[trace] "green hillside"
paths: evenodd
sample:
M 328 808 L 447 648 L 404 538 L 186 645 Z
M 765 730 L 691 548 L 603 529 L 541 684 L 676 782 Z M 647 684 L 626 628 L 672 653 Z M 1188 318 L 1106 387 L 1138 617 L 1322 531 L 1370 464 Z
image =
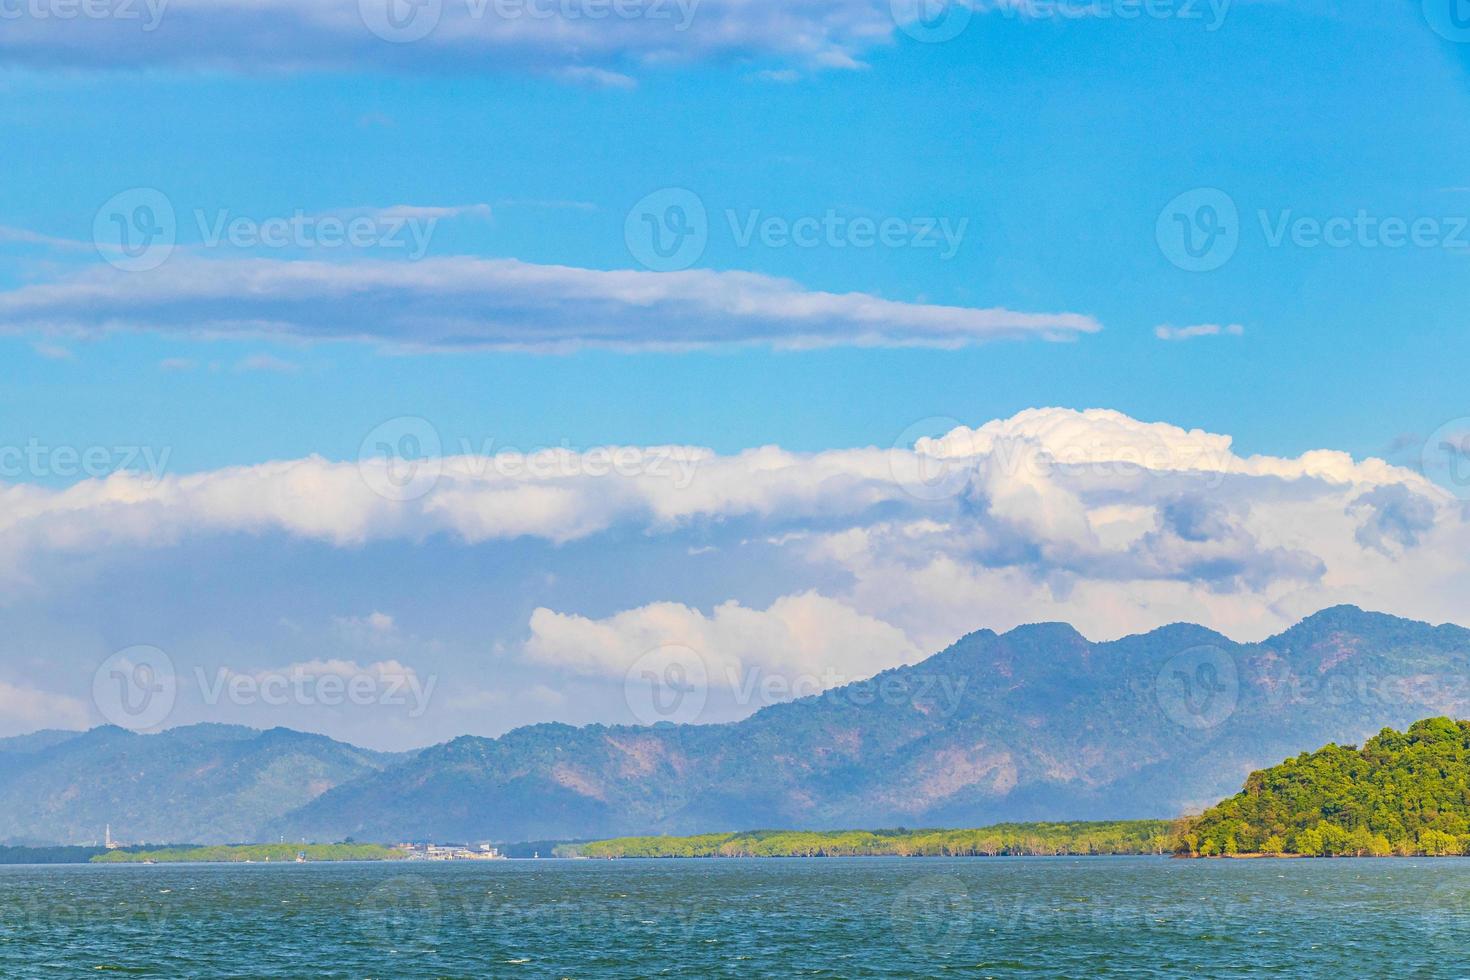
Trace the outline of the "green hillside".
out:
M 1182 833 L 1177 845 L 1180 852 L 1206 856 L 1259 853 L 1282 853 L 1309 856 L 1453 855 L 1470 854 L 1470 722 L 1440 717 L 1417 721 L 1405 733 L 1386 728 L 1359 748 L 1332 744 L 1250 775 L 1243 791 L 1205 812 Z
M 225 843 L 278 838 L 262 828 L 335 786 L 376 771 L 404 757 L 362 749 L 321 736 L 279 728 L 263 731 L 232 725 L 198 724 L 146 735 L 108 726 L 77 733 L 44 733 L 0 741 L 0 844 L 99 843 L 110 825 L 114 838 L 127 843 L 153 842 Z

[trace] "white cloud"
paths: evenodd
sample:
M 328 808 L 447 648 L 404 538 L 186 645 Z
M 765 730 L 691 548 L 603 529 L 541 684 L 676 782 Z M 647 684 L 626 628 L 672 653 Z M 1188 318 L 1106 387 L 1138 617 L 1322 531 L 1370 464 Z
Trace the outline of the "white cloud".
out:
M 570 82 L 601 88 L 629 90 L 637 87 L 636 81 L 628 75 L 600 68 L 585 66 L 573 66 L 561 69 L 555 73 L 557 77 Z
M 79 699 L 0 681 L 0 737 L 27 733 L 44 728 L 79 729 L 87 727 L 90 717 L 86 705 Z
M 1168 341 L 1179 341 L 1214 336 L 1240 336 L 1244 334 L 1244 326 L 1237 324 L 1223 325 L 1212 323 L 1179 327 L 1163 325 L 1155 327 L 1155 335 L 1158 339 Z
M 364 664 L 348 659 L 333 658 L 297 662 L 285 666 L 251 671 L 238 671 L 228 668 L 223 671 L 227 677 L 247 677 L 260 682 L 279 677 L 291 680 L 311 680 L 326 677 L 335 677 L 345 679 L 364 678 L 383 683 L 401 682 L 418 684 L 418 676 L 414 669 L 395 660 L 387 660 Z
M 75 360 L 75 354 L 71 349 L 64 346 L 42 342 L 32 344 L 33 349 L 38 356 L 50 360 Z
M 346 616 L 334 617 L 332 623 L 335 630 L 340 636 L 349 642 L 359 646 L 379 643 L 396 639 L 398 635 L 397 623 L 392 615 L 378 611 L 374 611 L 364 616 Z
M 464 205 L 440 206 L 410 205 L 395 205 L 384 208 L 370 208 L 337 212 L 341 217 L 364 216 L 379 221 L 410 221 L 433 222 L 468 217 L 490 220 L 493 216 L 493 209 L 489 204 L 477 203 Z
M 0 577 L 11 587 L 108 555 L 145 549 L 161 563 L 183 542 L 241 534 L 283 534 L 344 549 L 381 541 L 485 547 L 522 537 L 563 545 L 609 533 L 668 542 L 664 560 L 698 562 L 703 569 L 759 561 L 764 598 L 718 594 L 706 613 L 628 582 L 619 591 L 627 612 L 588 618 L 575 606 L 540 610 L 531 623 L 537 662 L 607 666 L 665 640 L 709 649 L 719 664 L 752 661 L 772 669 L 876 669 L 980 626 L 1004 627 L 1038 619 L 1066 619 L 1100 639 L 1182 618 L 1261 636 L 1325 605 L 1350 601 L 1430 620 L 1463 619 L 1463 593 L 1470 580 L 1470 515 L 1464 503 L 1413 471 L 1324 449 L 1291 458 L 1239 455 L 1227 435 L 1140 421 L 1112 411 L 1047 408 L 917 441 L 917 446 L 799 453 L 767 446 L 724 456 L 697 446 L 452 456 L 411 500 L 381 495 L 392 461 L 334 462 L 315 457 L 150 480 L 125 473 L 60 489 L 28 485 L 0 487 Z M 385 614 L 354 622 L 363 639 L 393 630 Z M 818 635 L 840 637 L 849 652 L 840 654 Z M 31 592 L 8 588 L 12 603 Z
M 770 0 L 636 0 L 612 5 L 594 0 L 454 0 L 396 8 L 397 23 L 388 21 L 388 0 L 141 0 L 127 6 L 128 16 L 77 18 L 22 16 L 8 20 L 0 39 L 0 63 L 39 66 L 154 68 L 170 66 L 253 72 L 305 70 L 387 70 L 441 73 L 517 70 L 554 73 L 567 69 L 669 64 L 706 60 L 772 59 L 812 66 L 853 67 L 866 49 L 889 42 L 895 27 L 888 0 L 804 0 L 795 4 Z
M 300 365 L 269 354 L 254 354 L 241 359 L 236 365 L 236 370 L 242 372 L 287 373 L 295 373 L 300 371 Z
M 101 265 L 56 281 L 0 292 L 0 331 L 93 334 L 125 330 L 147 330 L 198 336 L 257 336 L 368 341 L 404 349 L 484 348 L 547 351 L 595 347 L 618 349 L 684 349 L 733 344 L 762 344 L 790 348 L 903 345 L 958 347 L 994 340 L 1034 337 L 1059 341 L 1101 329 L 1093 318 L 1076 313 L 1037 313 L 899 302 L 861 293 L 838 294 L 808 290 L 791 281 L 754 273 L 698 270 L 664 273 L 538 265 L 509 259 L 433 258 L 417 262 L 361 261 L 335 263 L 265 259 L 206 260 L 180 255 L 148 274 L 133 274 Z
M 677 603 L 655 603 L 598 620 L 539 608 L 532 613 L 526 655 L 533 661 L 622 678 L 637 662 L 664 649 L 678 651 L 672 657 L 697 656 L 710 685 L 737 689 L 759 674 L 809 678 L 808 688 L 824 689 L 869 676 L 887 667 L 920 659 L 921 652 L 900 630 L 817 593 L 810 592 L 782 597 L 763 610 L 748 608 L 735 601 L 722 603 L 707 614 Z

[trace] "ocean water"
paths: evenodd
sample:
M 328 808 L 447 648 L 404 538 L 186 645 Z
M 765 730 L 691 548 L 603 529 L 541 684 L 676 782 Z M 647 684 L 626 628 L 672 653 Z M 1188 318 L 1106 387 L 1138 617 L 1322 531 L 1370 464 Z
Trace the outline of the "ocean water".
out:
M 526 861 L 450 864 L 0 867 L 0 977 L 88 976 L 425 978 L 442 977 L 653 977 L 1206 976 L 1457 977 L 1470 975 L 1470 860 L 1183 861 L 1160 858 L 999 858 L 662 861 Z

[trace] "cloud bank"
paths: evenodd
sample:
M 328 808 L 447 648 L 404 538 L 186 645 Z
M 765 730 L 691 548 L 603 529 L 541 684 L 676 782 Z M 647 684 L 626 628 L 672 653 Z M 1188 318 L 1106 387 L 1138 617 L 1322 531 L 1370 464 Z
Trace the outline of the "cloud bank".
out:
M 16 483 L 0 489 L 0 574 L 15 584 L 28 581 L 29 559 L 144 548 L 161 555 L 182 542 L 215 536 L 282 534 L 347 549 L 387 540 L 474 548 L 527 539 L 559 545 L 627 532 L 688 543 L 691 560 L 711 533 L 729 550 L 757 540 L 813 570 L 809 582 L 789 582 L 789 595 L 804 595 L 821 581 L 825 597 L 895 627 L 922 650 L 982 624 L 998 626 L 1034 618 L 1066 618 L 1110 636 L 1172 617 L 1273 626 L 1335 601 L 1360 601 L 1430 618 L 1450 618 L 1470 561 L 1465 504 L 1415 472 L 1325 449 L 1290 458 L 1237 455 L 1228 436 L 1135 420 L 1114 411 L 1038 409 L 909 445 L 799 453 L 767 446 L 724 456 L 699 447 L 630 447 L 451 456 L 413 462 L 371 454 L 356 462 L 308 458 L 160 478 L 122 472 L 59 489 Z M 573 660 L 567 644 L 548 635 L 538 648 L 551 660 Z M 577 610 L 539 612 L 539 623 L 564 631 Z M 732 647 L 723 624 L 737 617 L 729 610 L 711 615 L 718 647 Z M 605 623 L 616 632 L 647 629 L 645 615 Z M 593 647 L 620 649 L 603 636 Z
M 240 581 L 240 609 L 266 658 L 233 671 L 249 678 L 286 661 L 329 672 L 349 660 L 357 673 L 443 678 L 456 697 L 435 722 L 450 733 L 497 719 L 544 720 L 544 707 L 520 705 L 513 692 L 545 686 L 568 695 L 557 709 L 582 720 L 629 720 L 610 708 L 630 671 L 688 666 L 668 651 L 693 651 L 727 712 L 764 703 L 741 686 L 778 676 L 805 693 L 915 660 L 973 629 L 1061 619 L 1102 640 L 1176 621 L 1201 622 L 1241 639 L 1265 636 L 1322 607 L 1346 601 L 1433 621 L 1464 620 L 1463 597 L 1470 582 L 1470 508 L 1416 471 L 1327 449 L 1286 457 L 1240 454 L 1229 435 L 1136 420 L 1114 411 L 1043 408 L 899 445 L 797 452 L 769 445 L 723 455 L 701 447 L 615 447 L 400 458 L 370 450 L 359 460 L 297 459 L 160 478 L 124 472 L 61 486 L 0 485 L 0 585 L 11 612 L 45 609 L 52 596 L 68 611 L 100 567 L 146 569 L 150 579 L 218 573 L 237 554 L 255 556 L 305 615 L 330 624 L 326 634 L 275 633 L 261 625 L 254 582 Z M 474 619 L 498 624 L 475 653 L 425 630 L 424 593 L 484 611 Z M 371 596 L 339 594 L 365 555 L 417 568 L 404 579 L 387 565 L 374 576 L 392 593 L 393 613 L 377 612 Z M 400 445 L 393 426 L 408 426 L 421 446 L 436 442 L 421 420 L 397 420 L 364 441 L 367 447 Z M 512 581 L 465 579 L 467 565 L 535 570 Z M 41 704 L 59 723 L 77 715 L 79 701 L 64 692 Z M 235 664 L 244 651 L 229 644 L 212 661 Z M 313 556 L 298 574 L 277 555 Z M 341 616 L 344 598 L 360 614 Z

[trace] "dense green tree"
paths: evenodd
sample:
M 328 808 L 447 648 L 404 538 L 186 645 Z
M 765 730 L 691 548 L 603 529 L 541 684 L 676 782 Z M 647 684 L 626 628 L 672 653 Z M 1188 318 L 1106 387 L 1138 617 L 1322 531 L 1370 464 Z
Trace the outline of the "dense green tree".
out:
M 1330 744 L 1249 776 L 1241 793 L 1224 801 L 1175 832 L 1178 852 L 1201 856 L 1240 853 L 1292 853 L 1307 856 L 1385 856 L 1392 853 L 1443 856 L 1470 852 L 1470 723 L 1434 717 L 1413 724 L 1405 733 L 1386 728 L 1360 748 Z

